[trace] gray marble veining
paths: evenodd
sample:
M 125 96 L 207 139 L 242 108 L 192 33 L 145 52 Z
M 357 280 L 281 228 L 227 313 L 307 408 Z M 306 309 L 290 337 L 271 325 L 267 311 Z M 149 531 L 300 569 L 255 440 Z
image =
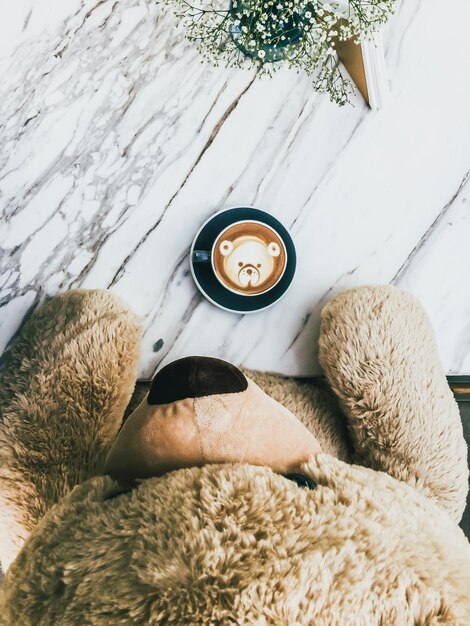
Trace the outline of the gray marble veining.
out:
M 431 315 L 447 373 L 470 372 L 470 283 L 466 275 L 470 262 L 470 201 L 468 197 L 470 139 L 470 43 L 466 31 L 470 10 L 466 0 L 455 0 L 460 19 L 448 30 L 441 29 L 442 7 L 436 0 L 418 3 L 407 0 L 387 27 L 385 37 L 392 93 L 386 109 L 373 114 L 358 97 L 354 106 L 340 109 L 312 91 L 308 77 L 284 70 L 272 79 L 258 79 L 253 72 L 208 67 L 184 40 L 170 14 L 163 15 L 157 3 L 140 0 L 28 1 L 8 9 L 8 26 L 0 19 L 0 211 L 0 349 L 14 335 L 27 312 L 45 298 L 72 287 L 110 287 L 125 298 L 145 319 L 140 372 L 148 377 L 160 363 L 189 353 L 212 354 L 252 367 L 305 375 L 318 372 L 315 347 L 321 307 L 340 289 L 371 282 L 393 282 L 419 295 Z M 242 317 L 216 309 L 201 297 L 191 280 L 187 258 L 191 240 L 201 223 L 217 209 L 250 204 L 272 212 L 291 229 L 299 253 L 298 275 L 287 297 L 269 311 Z

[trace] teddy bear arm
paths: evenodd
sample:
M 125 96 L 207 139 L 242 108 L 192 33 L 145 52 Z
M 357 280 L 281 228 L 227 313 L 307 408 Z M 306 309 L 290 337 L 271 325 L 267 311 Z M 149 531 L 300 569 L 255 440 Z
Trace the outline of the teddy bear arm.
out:
M 111 292 L 76 290 L 52 299 L 34 312 L 15 340 L 0 376 L 0 508 L 0 563 L 5 570 L 33 528 L 53 504 L 59 500 L 73 487 L 101 471 L 105 456 L 119 428 L 124 411 L 134 387 L 140 335 L 140 321 Z
M 467 452 L 458 407 L 449 388 L 440 362 L 432 329 L 423 308 L 415 298 L 394 287 L 379 286 L 358 288 L 341 293 L 323 310 L 320 338 L 320 360 L 330 383 L 341 402 L 354 441 L 356 462 L 386 472 L 398 479 L 410 483 L 427 496 L 434 499 L 456 519 L 460 520 L 465 507 L 468 484 Z

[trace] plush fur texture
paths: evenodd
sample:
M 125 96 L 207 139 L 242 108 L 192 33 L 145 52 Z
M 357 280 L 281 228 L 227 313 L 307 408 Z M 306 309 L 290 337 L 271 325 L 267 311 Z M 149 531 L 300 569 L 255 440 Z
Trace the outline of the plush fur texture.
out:
M 76 343 L 56 372 L 56 352 L 65 342 L 59 341 L 41 372 L 54 386 L 36 387 L 23 360 L 34 355 L 46 336 L 24 329 L 28 348 L 9 366 L 10 388 L 2 396 L 2 433 L 7 413 L 11 448 L 25 451 L 15 484 L 2 478 L 17 467 L 14 453 L 1 457 L 2 487 L 7 512 L 21 507 L 36 521 L 54 500 L 62 499 L 41 520 L 8 571 L 0 595 L 1 626 L 55 625 L 282 626 L 453 626 L 470 624 L 470 545 L 454 521 L 462 511 L 468 477 L 465 447 L 452 395 L 448 392 L 429 325 L 417 300 L 394 288 L 373 287 L 353 290 L 337 296 L 324 311 L 320 341 L 320 358 L 344 413 L 325 390 L 272 375 L 248 375 L 295 414 L 315 433 L 325 453 L 305 465 L 303 471 L 318 484 L 314 490 L 304 489 L 263 467 L 224 464 L 174 471 L 161 478 L 148 478 L 126 493 L 107 477 L 94 477 L 63 496 L 73 484 L 97 472 L 130 391 L 117 392 L 135 366 L 138 323 L 123 312 L 121 331 L 110 336 L 110 344 L 126 342 L 128 352 L 117 359 L 114 350 L 102 351 L 95 339 L 82 342 L 80 331 L 72 334 Z M 75 388 L 77 372 L 83 373 L 81 390 L 96 381 L 100 390 L 105 379 L 95 378 L 94 366 L 107 372 L 101 403 L 82 402 L 73 419 L 42 419 L 42 490 L 27 487 L 36 484 L 37 465 L 28 466 L 27 445 L 32 433 L 22 429 L 36 412 L 21 409 L 15 397 L 34 397 L 37 406 L 41 393 L 60 402 L 67 389 Z M 107 306 L 119 306 L 113 298 L 94 291 L 88 298 L 99 303 L 88 320 L 94 328 L 91 337 L 108 332 Z M 56 469 L 57 441 L 72 441 L 79 454 L 60 457 L 61 472 Z M 75 325 L 82 306 L 71 309 L 67 324 Z M 37 312 L 30 323 L 36 328 L 43 313 Z M 15 536 L 15 527 L 6 525 L 3 534 Z M 352 459 L 373 469 L 347 463 Z M 115 385 L 108 383 L 113 372 Z
M 124 410 L 134 387 L 141 327 L 138 319 L 123 302 L 109 292 L 76 290 L 52 299 L 33 314 L 15 341 L 0 378 L 0 563 L 4 572 L 28 535 L 49 508 L 76 485 L 101 472 L 105 455 L 119 428 Z
M 320 340 L 320 361 L 332 387 L 342 404 L 354 442 L 356 462 L 388 473 L 396 478 L 410 483 L 429 497 L 433 498 L 459 522 L 465 509 L 468 483 L 466 448 L 458 406 L 448 385 L 441 365 L 433 332 L 426 314 L 416 298 L 395 288 L 386 286 L 380 288 L 368 287 L 341 293 L 323 310 Z
M 303 469 L 319 485 L 313 491 L 302 488 L 267 469 L 240 465 L 209 466 L 170 473 L 165 477 L 144 480 L 138 488 L 114 497 L 115 485 L 109 478 L 96 478 L 76 488 L 68 498 L 46 516 L 7 574 L 0 607 L 0 624 L 34 626 L 130 625 L 201 626 L 253 625 L 286 626 L 458 625 L 470 623 L 470 544 L 448 515 L 413 489 L 384 474 L 349 465 L 323 454 Z

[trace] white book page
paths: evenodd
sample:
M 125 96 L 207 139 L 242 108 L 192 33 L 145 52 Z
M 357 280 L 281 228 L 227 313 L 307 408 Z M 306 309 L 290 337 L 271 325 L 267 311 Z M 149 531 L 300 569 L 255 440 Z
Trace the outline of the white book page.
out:
M 387 99 L 389 92 L 389 85 L 385 60 L 383 41 L 381 32 L 377 32 L 361 43 L 365 75 L 366 79 L 370 106 L 373 110 L 378 110 L 383 107 Z

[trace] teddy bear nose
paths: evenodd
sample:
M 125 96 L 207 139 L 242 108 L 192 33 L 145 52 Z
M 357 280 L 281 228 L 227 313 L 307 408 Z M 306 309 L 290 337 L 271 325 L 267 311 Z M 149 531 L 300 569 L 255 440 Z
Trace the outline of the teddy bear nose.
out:
M 246 390 L 248 385 L 247 379 L 241 371 L 233 365 L 220 359 L 209 357 L 191 356 L 174 361 L 163 368 L 158 372 L 152 381 L 147 400 L 148 404 L 153 405 L 168 404 L 182 399 L 202 397 L 211 395 L 242 392 Z

